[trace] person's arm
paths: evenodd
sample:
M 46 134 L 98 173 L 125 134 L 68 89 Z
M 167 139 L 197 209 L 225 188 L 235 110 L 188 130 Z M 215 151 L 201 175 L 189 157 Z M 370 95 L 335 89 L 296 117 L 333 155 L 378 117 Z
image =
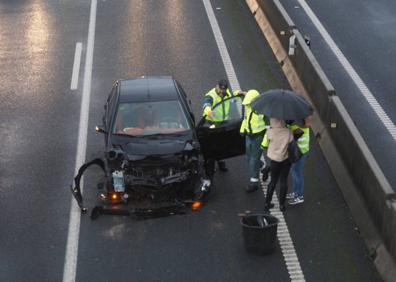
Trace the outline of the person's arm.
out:
M 246 95 L 246 92 L 241 90 L 236 90 L 233 92 L 233 96 L 241 95 L 244 96 Z
M 263 149 L 267 149 L 269 145 L 268 130 L 267 132 L 264 136 L 263 140 L 261 144 L 261 148 Z
M 213 118 L 212 107 L 213 102 L 213 98 L 211 96 L 207 95 L 208 96 L 205 96 L 203 103 L 203 116 L 206 116 L 210 118 Z
M 294 139 L 294 140 L 298 140 L 304 133 L 304 131 L 299 127 L 296 128 L 292 130 L 292 131 Z M 304 126 L 303 128 L 305 128 Z
M 311 127 L 312 123 L 312 115 L 307 117 L 304 119 L 304 128 L 308 128 Z
M 246 127 L 247 127 L 246 123 L 247 123 L 246 119 L 243 119 L 242 124 L 241 122 L 240 133 L 241 135 L 245 135 L 246 133 Z

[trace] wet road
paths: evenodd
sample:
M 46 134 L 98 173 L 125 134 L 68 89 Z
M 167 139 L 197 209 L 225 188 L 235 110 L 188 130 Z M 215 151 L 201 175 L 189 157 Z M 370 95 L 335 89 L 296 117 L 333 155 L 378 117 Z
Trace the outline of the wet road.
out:
M 185 215 L 144 221 L 135 221 L 122 217 L 101 217 L 96 221 L 91 221 L 88 216 L 82 216 L 78 244 L 76 269 L 64 270 L 69 223 L 70 197 L 68 187 L 74 174 L 81 101 L 84 86 L 90 6 L 91 1 L 3 1 L 0 5 L 0 65 L 0 134 L 3 145 L 0 150 L 0 203 L 2 210 L 0 217 L 0 281 L 61 281 L 65 271 L 78 281 L 290 281 L 285 262 L 279 249 L 272 255 L 263 257 L 248 255 L 244 250 L 237 213 L 247 210 L 262 210 L 263 193 L 246 195 L 243 189 L 248 179 L 243 156 L 228 161 L 230 172 L 216 175 L 216 186 L 208 205 L 199 212 Z M 91 93 L 86 154 L 88 159 L 98 156 L 102 149 L 103 138 L 92 130 L 101 120 L 104 104 L 114 79 L 144 75 L 172 75 L 180 82 L 191 99 L 194 111 L 199 116 L 201 100 L 204 93 L 226 74 L 202 1 L 127 1 L 98 1 L 93 54 Z M 380 281 L 376 273 L 339 190 L 317 145 L 313 142 L 311 155 L 306 164 L 306 201 L 303 206 L 288 208 L 285 217 L 306 281 Z M 244 1 L 211 1 L 240 84 L 243 89 L 256 88 L 261 91 L 272 88 L 288 86 Z M 76 42 L 82 42 L 83 48 L 78 90 L 69 90 Z M 85 190 L 89 199 L 93 199 L 97 171 L 93 170 L 85 179 Z

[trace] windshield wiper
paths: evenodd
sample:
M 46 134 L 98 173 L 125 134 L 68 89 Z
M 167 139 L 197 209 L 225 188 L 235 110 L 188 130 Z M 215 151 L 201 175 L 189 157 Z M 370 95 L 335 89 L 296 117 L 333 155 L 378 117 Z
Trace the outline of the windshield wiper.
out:
M 163 133 L 158 133 L 137 135 L 118 133 L 112 133 L 112 135 L 114 135 L 118 137 L 137 138 L 143 139 L 145 138 L 152 139 L 166 137 L 179 137 L 184 135 L 189 131 L 185 131 L 181 132 Z
M 113 133 L 111 134 L 119 137 L 126 137 L 133 138 L 137 138 L 146 137 L 143 135 L 136 135 L 120 133 Z
M 158 133 L 146 135 L 143 136 L 149 138 L 166 137 L 179 137 L 185 135 L 185 133 L 175 132 L 173 133 Z

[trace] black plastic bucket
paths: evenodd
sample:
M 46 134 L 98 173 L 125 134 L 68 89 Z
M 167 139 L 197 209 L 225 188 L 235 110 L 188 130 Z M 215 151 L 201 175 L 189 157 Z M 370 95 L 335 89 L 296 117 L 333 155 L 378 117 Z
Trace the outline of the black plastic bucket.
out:
M 253 214 L 247 214 L 241 217 L 241 221 L 243 237 L 245 248 L 248 252 L 258 254 L 268 254 L 272 253 L 275 249 L 276 245 L 277 234 L 278 218 L 268 214 L 262 214 L 257 213 Z

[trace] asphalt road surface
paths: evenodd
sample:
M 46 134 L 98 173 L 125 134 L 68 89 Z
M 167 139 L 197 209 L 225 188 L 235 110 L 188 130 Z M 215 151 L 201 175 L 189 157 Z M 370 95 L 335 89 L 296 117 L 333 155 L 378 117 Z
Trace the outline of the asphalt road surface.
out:
M 274 254 L 266 256 L 249 255 L 244 250 L 238 213 L 246 210 L 261 211 L 263 207 L 263 193 L 245 194 L 244 190 L 248 177 L 244 158 L 240 157 L 227 161 L 230 171 L 216 174 L 215 186 L 208 205 L 198 212 L 191 212 L 186 215 L 139 221 L 124 217 L 104 216 L 92 222 L 87 215 L 82 215 L 76 238 L 70 239 L 70 220 L 71 198 L 69 187 L 75 171 L 77 148 L 83 146 L 88 160 L 101 155 L 103 147 L 103 137 L 94 133 L 94 126 L 101 122 L 104 103 L 115 79 L 146 75 L 172 75 L 181 83 L 191 99 L 196 116 L 200 115 L 202 97 L 226 72 L 202 1 L 149 1 L 103 0 L 96 2 L 96 14 L 92 12 L 91 1 L 37 1 L 9 0 L 0 2 L 0 136 L 2 145 L 0 153 L 0 281 L 273 281 L 291 281 L 283 254 L 278 246 Z M 306 281 L 380 281 L 353 220 L 317 143 L 313 141 L 310 155 L 306 163 L 306 202 L 298 207 L 288 207 L 284 217 Z M 260 91 L 289 87 L 244 1 L 210 1 L 213 8 L 242 89 L 256 88 Z M 79 133 L 81 100 L 87 92 L 91 93 L 86 147 L 80 144 Z M 71 80 L 77 42 L 82 42 L 81 66 L 77 90 L 71 90 Z M 94 202 L 94 189 L 98 171 L 92 170 L 85 178 L 85 195 Z M 65 267 L 66 249 L 68 258 L 75 262 Z

